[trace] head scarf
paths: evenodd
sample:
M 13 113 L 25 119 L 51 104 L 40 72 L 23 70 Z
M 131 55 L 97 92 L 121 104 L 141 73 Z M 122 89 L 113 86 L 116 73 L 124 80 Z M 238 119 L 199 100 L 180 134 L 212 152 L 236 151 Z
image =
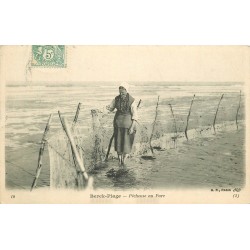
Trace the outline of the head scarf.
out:
M 124 82 L 120 84 L 119 83 L 119 88 L 121 86 L 125 88 L 128 93 L 129 91 L 129 84 L 125 82 Z

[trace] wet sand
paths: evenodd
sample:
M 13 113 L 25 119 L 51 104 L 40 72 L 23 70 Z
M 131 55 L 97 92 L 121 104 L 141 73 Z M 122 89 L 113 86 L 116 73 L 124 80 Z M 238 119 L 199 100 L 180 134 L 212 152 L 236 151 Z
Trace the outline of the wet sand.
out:
M 114 167 L 115 172 L 119 170 L 116 159 L 111 161 L 102 169 L 98 170 L 94 176 L 95 180 L 95 188 L 114 188 L 118 190 L 125 189 L 142 189 L 181 188 L 214 188 L 221 187 L 226 188 L 243 187 L 245 182 L 245 164 L 244 159 L 245 155 L 244 148 L 244 130 L 218 133 L 216 136 L 204 138 L 198 138 L 184 142 L 176 148 L 164 151 L 155 151 L 156 160 L 144 160 L 140 158 L 132 158 L 127 161 L 127 173 L 111 178 L 106 177 L 108 171 Z
M 221 187 L 226 188 L 243 187 L 245 182 L 245 162 L 244 129 L 238 131 L 222 132 L 214 136 L 193 139 L 179 144 L 177 148 L 163 151 L 155 151 L 156 160 L 145 160 L 139 157 L 129 158 L 127 164 L 127 168 L 128 172 L 117 177 L 111 178 L 107 176 L 107 172 L 113 168 L 117 171 L 119 168 L 117 159 L 110 160 L 92 174 L 94 178 L 94 189 L 108 189 L 123 190 L 134 189 L 189 188 L 214 188 Z M 7 153 L 6 158 L 6 185 L 8 188 L 29 189 L 33 179 L 36 169 L 39 149 L 39 145 L 34 145 L 34 149 L 27 154 L 27 149 L 20 149 Z M 38 188 L 50 185 L 49 180 L 49 159 L 47 148 L 44 153 L 43 169 L 38 180 Z M 15 162 L 19 162 L 15 167 Z
M 214 137 L 210 138 L 199 138 L 186 142 L 181 147 L 169 151 L 167 155 L 161 154 L 157 154 L 158 161 L 166 163 L 163 165 L 156 164 L 150 177 L 150 186 L 153 188 L 163 188 L 168 187 L 179 188 L 183 187 L 188 188 L 211 188 L 222 187 L 226 188 L 239 187 L 243 187 L 245 182 L 245 173 L 244 130 L 227 132 L 218 134 Z

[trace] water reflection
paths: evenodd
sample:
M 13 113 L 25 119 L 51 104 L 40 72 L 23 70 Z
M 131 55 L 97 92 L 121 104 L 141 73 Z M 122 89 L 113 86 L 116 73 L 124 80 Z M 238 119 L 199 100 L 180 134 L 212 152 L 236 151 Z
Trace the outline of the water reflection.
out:
M 117 159 L 112 159 L 107 162 L 100 165 L 95 169 L 90 172 L 93 174 L 95 179 L 94 188 L 96 189 L 111 188 L 116 190 L 137 189 L 144 189 L 148 188 L 148 184 L 147 184 L 152 167 L 152 161 L 144 160 L 137 158 L 130 158 L 125 166 L 119 166 Z

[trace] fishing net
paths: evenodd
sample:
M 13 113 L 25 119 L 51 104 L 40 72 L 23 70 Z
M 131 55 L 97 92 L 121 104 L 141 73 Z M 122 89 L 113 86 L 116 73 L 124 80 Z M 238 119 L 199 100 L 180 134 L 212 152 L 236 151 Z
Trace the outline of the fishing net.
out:
M 48 140 L 48 144 L 50 164 L 50 181 L 51 187 L 58 188 L 76 188 L 80 187 L 82 182 L 82 178 L 80 170 L 78 166 L 75 162 L 70 143 L 68 139 L 63 130 L 56 133 L 53 137 Z
M 51 187 L 56 188 L 69 188 L 80 189 L 85 186 L 85 183 L 81 169 L 74 153 L 69 139 L 63 127 L 64 126 L 59 126 L 56 132 L 52 134 L 52 136 L 47 139 L 48 146 L 50 165 L 50 181 Z M 72 134 L 77 151 L 83 165 L 89 166 L 93 160 L 92 155 L 93 142 L 91 130 L 85 128 L 90 126 L 83 123 L 80 118 L 78 122 L 74 123 L 70 126 L 70 133 Z M 53 122 L 60 123 L 60 119 L 54 119 Z
M 160 149 L 164 150 L 176 147 L 178 141 L 182 141 L 193 138 L 197 136 L 206 136 L 213 133 L 213 124 L 217 130 L 229 129 L 237 129 L 236 117 L 237 115 L 238 125 L 242 125 L 242 120 L 244 120 L 244 102 L 240 101 L 240 110 L 239 107 L 239 95 L 228 93 L 222 96 L 205 96 L 199 97 L 199 95 L 187 97 L 171 98 L 156 99 L 142 101 L 141 105 L 138 109 L 138 121 L 136 127 L 135 139 L 131 155 L 132 157 L 152 153 L 152 149 Z M 113 130 L 113 121 L 115 112 L 104 112 L 96 109 L 91 111 L 88 118 L 84 117 L 80 118 L 71 128 L 71 132 L 74 138 L 78 152 L 87 171 L 90 172 L 98 167 L 105 161 L 109 147 L 110 146 L 109 158 L 116 157 L 114 149 Z M 69 140 L 64 130 L 61 128 L 48 139 L 48 150 L 49 148 L 51 186 L 55 187 L 78 188 L 82 186 L 83 180 L 79 166 L 76 164 Z

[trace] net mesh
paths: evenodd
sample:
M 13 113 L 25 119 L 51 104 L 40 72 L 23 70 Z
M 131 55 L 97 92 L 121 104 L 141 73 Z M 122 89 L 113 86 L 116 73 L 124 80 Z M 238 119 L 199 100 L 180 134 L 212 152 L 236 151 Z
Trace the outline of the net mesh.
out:
M 136 134 L 131 157 L 150 153 L 150 137 L 152 140 L 152 146 L 155 148 L 168 149 L 174 147 L 176 140 L 186 140 L 184 132 L 187 127 L 189 139 L 198 136 L 206 136 L 213 133 L 212 126 L 214 122 L 217 131 L 225 129 L 236 129 L 236 113 L 239 126 L 244 119 L 244 104 L 241 100 L 239 111 L 239 95 L 229 93 L 220 100 L 221 96 L 206 96 L 201 97 L 197 96 L 183 97 L 172 99 L 170 98 L 160 99 L 157 107 L 157 98 L 143 102 L 138 111 L 139 120 L 136 127 Z M 97 167 L 99 163 L 104 161 L 113 133 L 113 126 L 114 112 L 106 113 L 96 110 L 91 111 L 92 119 L 79 119 L 71 130 L 74 137 L 77 149 L 82 158 L 85 167 L 88 172 Z M 75 188 L 81 186 L 83 181 L 79 168 L 75 162 L 70 143 L 64 130 L 61 128 L 48 139 L 49 148 L 50 168 L 50 182 L 53 187 L 66 187 Z M 112 143 L 109 157 L 116 157 Z M 187 125 L 187 118 L 190 111 L 190 115 Z M 215 122 L 215 115 L 217 108 L 218 109 Z M 190 109 L 192 98 L 194 100 Z

